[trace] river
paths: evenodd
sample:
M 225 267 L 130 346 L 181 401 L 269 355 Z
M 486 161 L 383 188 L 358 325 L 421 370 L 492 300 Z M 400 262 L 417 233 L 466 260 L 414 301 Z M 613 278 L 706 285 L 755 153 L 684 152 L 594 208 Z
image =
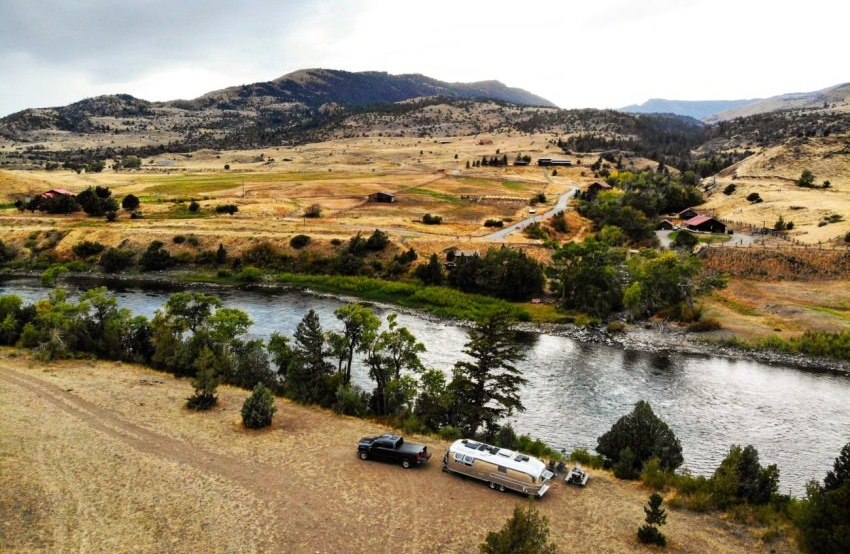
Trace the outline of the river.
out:
M 677 354 L 652 354 L 578 342 L 569 338 L 525 332 L 518 336 L 525 349 L 525 359 L 517 365 L 529 382 L 520 393 L 527 410 L 509 418 L 517 433 L 527 433 L 556 448 L 570 450 L 580 447 L 593 451 L 597 438 L 641 399 L 648 401 L 658 416 L 668 423 L 682 443 L 686 467 L 695 474 L 710 475 L 733 444 L 753 444 L 759 451 L 761 464 L 777 463 L 781 473 L 780 491 L 802 496 L 807 480 L 822 479 L 843 446 L 850 441 L 850 375 L 806 371 L 781 365 L 771 365 L 751 360 Z M 275 330 L 290 337 L 303 316 L 311 307 L 319 314 L 324 329 L 341 327 L 332 312 L 344 301 L 293 292 L 263 292 L 228 289 L 198 289 L 219 296 L 227 306 L 245 310 L 254 322 L 249 334 L 265 338 Z M 456 324 L 402 312 L 398 318 L 428 349 L 422 358 L 426 365 L 450 372 L 467 339 L 466 329 Z M 150 319 L 170 292 L 131 288 L 112 291 L 121 305 Z M 17 294 L 28 303 L 43 297 L 50 291 L 32 279 L 0 280 L 0 294 Z M 354 366 L 353 382 L 368 390 L 374 388 L 363 367 Z M 383 320 L 391 308 L 374 307 Z

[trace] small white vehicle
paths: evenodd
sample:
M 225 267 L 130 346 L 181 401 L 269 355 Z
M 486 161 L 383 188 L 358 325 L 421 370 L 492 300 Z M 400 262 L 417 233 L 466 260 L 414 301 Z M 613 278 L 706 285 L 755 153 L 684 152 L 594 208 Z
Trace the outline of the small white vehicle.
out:
M 576 465 L 570 470 L 565 478 L 565 483 L 578 486 L 584 487 L 587 483 L 589 479 L 589 474 L 580 467 L 581 466 Z

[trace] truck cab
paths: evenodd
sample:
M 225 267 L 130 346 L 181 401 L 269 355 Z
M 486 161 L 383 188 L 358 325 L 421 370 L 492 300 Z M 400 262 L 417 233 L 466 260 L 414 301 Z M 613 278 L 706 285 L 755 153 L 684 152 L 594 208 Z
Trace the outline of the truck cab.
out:
M 394 463 L 399 463 L 406 469 L 426 462 L 431 458 L 431 453 L 425 445 L 405 442 L 402 436 L 393 434 L 385 434 L 380 436 L 362 438 L 358 444 L 358 457 L 362 460 L 374 459 Z

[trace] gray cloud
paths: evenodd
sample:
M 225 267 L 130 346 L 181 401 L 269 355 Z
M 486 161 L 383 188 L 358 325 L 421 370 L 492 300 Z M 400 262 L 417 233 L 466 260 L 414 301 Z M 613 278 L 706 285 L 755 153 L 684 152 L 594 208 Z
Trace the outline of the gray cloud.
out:
M 230 1 L 222 0 L 154 0 L 120 3 L 109 0 L 75 0 L 44 2 L 36 0 L 5 0 L 0 22 L 0 52 L 27 57 L 38 65 L 73 66 L 89 73 L 93 83 L 126 80 L 139 73 L 167 64 L 207 60 L 219 54 L 222 58 L 232 51 L 255 55 L 263 51 L 274 50 L 277 42 L 304 14 L 305 4 L 301 2 L 271 2 L 259 0 Z M 246 42 L 251 45 L 248 52 L 245 48 Z

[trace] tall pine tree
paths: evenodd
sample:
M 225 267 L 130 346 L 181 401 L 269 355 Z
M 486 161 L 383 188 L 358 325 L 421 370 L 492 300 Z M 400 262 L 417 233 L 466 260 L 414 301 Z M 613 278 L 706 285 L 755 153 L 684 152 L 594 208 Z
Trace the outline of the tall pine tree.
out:
M 519 389 L 526 381 L 514 364 L 524 357 L 515 340 L 515 334 L 510 328 L 507 314 L 501 310 L 488 315 L 469 331 L 469 340 L 462 351 L 472 359 L 459 361 L 454 366 L 453 378 L 449 388 L 454 397 L 456 406 L 455 413 L 456 423 L 467 435 L 472 436 L 483 426 L 486 436 L 493 436 L 498 430 L 498 421 L 516 411 L 525 411 L 519 396 Z

